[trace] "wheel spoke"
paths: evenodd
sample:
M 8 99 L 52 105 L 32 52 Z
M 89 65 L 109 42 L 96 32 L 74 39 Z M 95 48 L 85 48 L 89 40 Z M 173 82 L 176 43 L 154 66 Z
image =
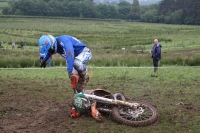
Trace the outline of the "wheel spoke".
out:
M 143 110 L 134 111 L 130 108 L 119 108 L 119 113 L 122 118 L 132 121 L 141 121 L 149 119 L 152 115 L 152 111 L 147 107 L 144 109 L 144 113 L 143 111 L 141 115 L 141 111 Z

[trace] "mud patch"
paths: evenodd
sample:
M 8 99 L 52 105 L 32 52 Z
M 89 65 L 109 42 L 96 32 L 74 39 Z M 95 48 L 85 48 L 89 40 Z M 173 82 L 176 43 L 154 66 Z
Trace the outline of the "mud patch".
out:
M 0 80 L 5 83 L 4 84 L 1 88 L 0 96 L 0 102 L 2 103 L 0 109 L 0 122 L 1 120 L 0 132 L 53 132 L 57 132 L 56 128 L 57 129 L 64 131 L 69 129 L 71 129 L 66 126 L 61 127 L 59 126 L 68 121 L 71 121 L 69 116 L 70 112 L 70 110 L 68 101 L 62 102 L 59 101 L 52 97 L 53 98 L 46 96 L 41 97 L 42 95 L 38 96 L 38 90 L 41 90 L 38 85 L 40 85 L 40 83 L 36 82 L 32 82 L 33 86 L 27 86 L 26 81 L 21 79 L 20 80 L 16 79 L 12 79 L 14 80 Z M 47 91 L 49 90 L 43 89 L 42 90 L 42 91 Z M 29 92 L 31 89 L 31 93 Z

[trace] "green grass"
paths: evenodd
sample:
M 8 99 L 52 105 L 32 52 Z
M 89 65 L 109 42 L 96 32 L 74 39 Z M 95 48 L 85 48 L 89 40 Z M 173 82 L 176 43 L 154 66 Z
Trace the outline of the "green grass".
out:
M 0 1 L 0 10 L 3 6 L 4 7 L 8 6 L 8 3 L 5 1 Z
M 124 66 L 131 67 L 152 66 L 152 60 L 151 55 L 149 52 L 141 53 L 137 53 L 137 52 L 133 50 L 129 50 L 112 49 L 114 50 L 108 49 L 99 49 L 91 48 L 91 49 L 93 56 L 91 60 L 88 64 L 88 65 L 95 66 Z M 8 49 L 4 50 L 0 50 L 0 68 L 6 68 L 35 67 L 39 67 L 39 54 L 38 50 L 34 49 L 30 50 L 25 46 L 26 47 L 22 50 L 20 49 L 16 49 L 16 48 L 12 50 Z M 199 66 L 200 64 L 200 58 L 199 53 L 196 49 L 190 50 L 189 49 L 185 51 L 166 51 L 162 52 L 162 59 L 160 62 L 159 66 Z M 54 55 L 53 54 L 52 66 L 65 66 L 66 62 L 64 58 L 63 58 L 58 54 Z
M 116 21 L 106 21 L 84 20 L 77 20 L 66 18 L 30 18 L 18 18 L 12 17 L 4 18 L 2 17 L 0 21 L 0 28 L 2 29 L 0 35 L 2 36 L 1 39 L 5 44 L 5 45 L 9 44 L 13 41 L 19 42 L 23 40 L 27 46 L 32 45 L 37 45 L 38 38 L 43 34 L 47 33 L 52 34 L 56 36 L 58 35 L 65 34 L 72 35 L 80 39 L 84 42 L 91 47 L 100 48 L 120 49 L 123 47 L 134 49 L 140 46 L 141 48 L 146 47 L 143 49 L 147 50 L 151 49 L 153 43 L 153 39 L 158 38 L 165 49 L 166 48 L 173 49 L 173 47 L 178 47 L 184 49 L 189 46 L 194 46 L 198 45 L 199 39 L 199 26 L 174 25 L 156 24 L 151 24 L 134 22 Z
M 134 22 L 128 22 L 117 20 L 115 21 L 79 20 L 67 18 L 52 18 L 32 17 L 6 16 L 1 16 L 0 25 L 1 30 L 0 33 L 2 45 L 7 49 L 0 53 L 0 56 L 5 57 L 0 59 L 1 64 L 0 67 L 38 67 L 39 65 L 38 60 L 39 56 L 37 44 L 38 40 L 42 34 L 52 34 L 56 36 L 58 35 L 65 34 L 74 36 L 86 43 L 93 53 L 93 57 L 89 65 L 100 66 L 152 66 L 152 61 L 149 53 L 152 47 L 154 38 L 158 38 L 163 47 L 162 48 L 162 60 L 160 65 L 164 66 L 169 65 L 174 65 L 195 66 L 200 65 L 199 52 L 200 47 L 199 43 L 200 39 L 200 26 L 173 25 L 142 23 Z M 11 53 L 11 41 L 15 41 L 18 46 L 21 41 L 25 42 L 24 51 L 15 48 Z M 65 61 L 56 55 L 53 60 L 53 66 L 60 66 L 65 65 Z M 146 52 L 138 54 L 137 50 Z M 126 48 L 126 50 L 121 50 L 122 48 Z
M 159 120 L 156 125 L 138 128 L 131 127 L 117 124 L 111 121 L 109 117 L 104 116 L 104 123 L 98 123 L 90 116 L 83 116 L 77 119 L 73 119 L 69 118 L 69 109 L 68 104 L 70 104 L 73 95 L 67 73 L 65 69 L 40 69 L 32 70 L 28 69 L 0 70 L 0 79 L 1 83 L 0 94 L 1 94 L 0 101 L 4 101 L 4 104 L 0 106 L 0 118 L 4 120 L 10 121 L 9 125 L 11 126 L 15 124 L 16 120 L 12 122 L 12 118 L 16 118 L 16 114 L 21 114 L 23 119 L 17 117 L 18 122 L 24 123 L 24 119 L 38 123 L 36 122 L 40 122 L 34 119 L 41 113 L 43 113 L 42 125 L 39 124 L 31 127 L 27 122 L 25 128 L 18 128 L 15 126 L 15 131 L 31 131 L 46 132 L 50 130 L 57 132 L 87 132 L 91 133 L 96 132 L 103 133 L 118 132 L 127 133 L 136 132 L 147 133 L 151 132 L 164 133 L 172 132 L 183 133 L 191 132 L 196 133 L 200 131 L 199 125 L 200 123 L 199 115 L 200 105 L 200 92 L 199 88 L 200 82 L 199 67 L 177 67 L 173 68 L 160 68 L 158 72 L 158 78 L 149 76 L 153 73 L 153 68 L 93 68 L 91 74 L 91 69 L 89 69 L 89 74 L 93 77 L 91 77 L 86 89 L 102 88 L 111 92 L 123 92 L 129 98 L 133 100 L 142 100 L 151 103 L 158 109 L 159 115 Z M 3 126 L 5 130 L 7 122 L 5 122 Z M 7 126 L 7 132 L 11 131 Z M 47 112 L 44 112 L 45 108 L 47 108 Z M 32 112 L 33 116 L 28 112 Z

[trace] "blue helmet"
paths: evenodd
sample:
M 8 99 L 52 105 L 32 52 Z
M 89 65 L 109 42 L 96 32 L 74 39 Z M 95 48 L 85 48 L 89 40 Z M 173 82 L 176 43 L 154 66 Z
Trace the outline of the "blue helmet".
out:
M 39 40 L 38 43 L 40 55 L 40 57 L 44 57 L 48 52 L 51 52 L 52 55 L 53 53 L 57 52 L 57 44 L 56 40 L 54 36 L 50 35 L 46 34 L 48 35 L 42 35 Z

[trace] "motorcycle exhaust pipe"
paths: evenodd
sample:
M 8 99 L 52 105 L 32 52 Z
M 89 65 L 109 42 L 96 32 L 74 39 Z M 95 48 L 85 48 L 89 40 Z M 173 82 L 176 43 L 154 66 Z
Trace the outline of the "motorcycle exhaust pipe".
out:
M 102 102 L 100 101 L 105 102 L 109 104 L 112 104 L 126 106 L 133 108 L 134 107 L 135 108 L 136 106 L 136 108 L 140 105 L 137 103 L 132 103 L 120 100 L 118 100 L 110 99 L 98 96 L 94 95 L 86 94 L 84 94 L 86 98 L 97 100 L 98 102 Z

